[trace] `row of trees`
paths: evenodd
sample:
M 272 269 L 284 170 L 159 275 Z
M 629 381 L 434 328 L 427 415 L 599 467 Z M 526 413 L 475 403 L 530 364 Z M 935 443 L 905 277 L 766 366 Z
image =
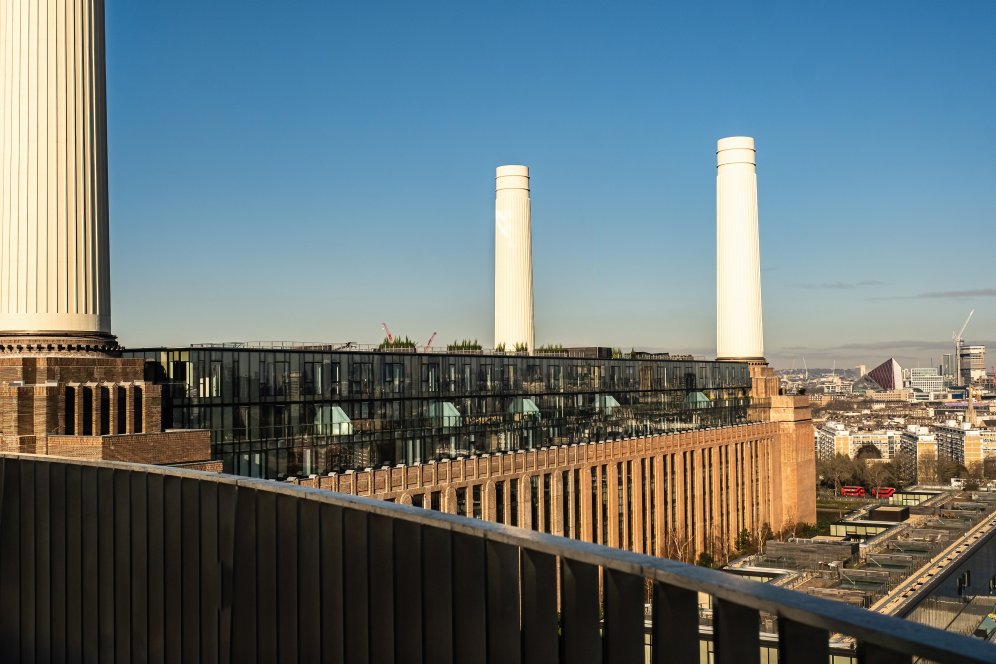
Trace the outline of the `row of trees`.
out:
M 731 559 L 750 554 L 764 553 L 766 542 L 773 540 L 784 541 L 791 537 L 808 538 L 816 536 L 819 531 L 816 524 L 788 521 L 781 530 L 774 531 L 768 523 L 763 523 L 751 530 L 745 528 L 739 532 L 732 543 L 727 540 L 714 528 L 706 539 L 706 549 L 694 557 L 694 543 L 689 536 L 673 527 L 666 528 L 663 534 L 663 557 L 704 566 L 717 567 L 727 563 Z
M 835 494 L 839 495 L 841 487 L 847 485 L 861 485 L 876 489 L 886 486 L 900 486 L 915 481 L 915 477 L 910 477 L 914 470 L 915 460 L 900 455 L 887 462 L 871 461 L 859 451 L 858 458 L 853 459 L 843 454 L 838 454 L 831 458 L 817 461 L 816 471 L 819 485 L 832 490 Z
M 989 479 L 996 479 L 996 458 L 986 459 L 985 464 L 976 464 L 969 468 L 945 457 L 937 458 L 917 459 L 911 455 L 900 453 L 887 462 L 874 461 L 881 457 L 878 450 L 870 445 L 859 450 L 854 460 L 841 453 L 829 459 L 817 461 L 816 471 L 819 485 L 832 490 L 838 496 L 843 485 L 859 485 L 877 489 L 886 486 L 901 487 L 915 483 L 948 485 L 952 478 L 963 478 L 979 482 Z

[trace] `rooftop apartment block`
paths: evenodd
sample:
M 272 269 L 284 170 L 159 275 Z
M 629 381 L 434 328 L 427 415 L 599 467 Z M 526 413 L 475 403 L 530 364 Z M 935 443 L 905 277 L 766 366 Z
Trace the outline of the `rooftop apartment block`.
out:
M 747 363 L 640 359 L 612 359 L 608 348 L 596 358 L 473 352 L 409 352 L 393 350 L 331 350 L 332 344 L 267 348 L 221 344 L 192 348 L 129 350 L 123 354 L 146 362 L 148 380 L 163 387 L 162 423 L 168 429 L 209 429 L 215 458 L 222 461 L 224 472 L 272 479 L 459 458 L 467 456 L 747 424 L 751 415 L 751 377 Z

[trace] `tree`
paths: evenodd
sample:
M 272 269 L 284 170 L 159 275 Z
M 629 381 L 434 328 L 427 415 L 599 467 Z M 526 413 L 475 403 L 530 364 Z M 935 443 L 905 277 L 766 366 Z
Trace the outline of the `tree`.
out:
M 866 463 L 864 473 L 866 481 L 873 489 L 876 494 L 881 487 L 895 483 L 888 463 Z
M 663 549 L 664 557 L 684 562 L 692 562 L 693 549 L 693 543 L 689 537 L 671 525 L 665 528 L 663 535 Z
M 917 483 L 916 457 L 908 452 L 900 451 L 888 463 L 893 480 L 897 488 L 902 486 Z
M 876 459 L 882 459 L 882 454 L 878 447 L 868 442 L 860 447 L 855 455 L 855 460 Z
M 949 484 L 951 479 L 957 477 L 968 476 L 968 471 L 964 466 L 959 464 L 954 460 L 946 457 L 943 457 L 937 460 L 937 474 L 938 482 L 942 484 Z
M 734 545 L 737 551 L 744 554 L 755 553 L 757 549 L 754 545 L 753 539 L 748 529 L 745 528 L 740 531 L 735 539 Z
M 834 489 L 835 494 L 839 495 L 841 487 L 844 483 L 855 481 L 857 473 L 855 463 L 845 455 L 838 454 L 828 460 L 819 462 L 817 466 L 817 474 L 823 477 L 825 482 L 828 482 L 830 487 Z
M 702 551 L 699 555 L 695 563 L 695 564 L 699 566 L 710 567 L 714 567 L 715 561 L 712 556 L 708 552 Z

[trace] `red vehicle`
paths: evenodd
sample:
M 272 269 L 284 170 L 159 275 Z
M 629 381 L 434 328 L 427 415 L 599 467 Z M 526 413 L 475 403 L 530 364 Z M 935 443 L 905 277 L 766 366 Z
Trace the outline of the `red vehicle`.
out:
M 858 486 L 843 486 L 840 491 L 841 496 L 850 497 L 865 497 L 865 488 Z
M 871 494 L 875 497 L 881 499 L 885 499 L 890 498 L 896 493 L 896 489 L 892 487 L 882 487 L 878 489 L 872 489 Z

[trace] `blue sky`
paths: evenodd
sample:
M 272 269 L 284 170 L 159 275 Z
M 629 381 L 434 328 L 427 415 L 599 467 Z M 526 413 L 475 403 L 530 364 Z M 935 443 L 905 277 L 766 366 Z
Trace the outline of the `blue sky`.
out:
M 970 308 L 978 309 L 965 337 L 976 343 L 996 339 L 996 24 L 995 2 L 766 3 L 419 2 L 415 3 L 241 0 L 111 0 L 107 4 L 113 303 L 114 332 L 129 346 L 254 339 L 379 342 L 381 321 L 416 339 L 478 338 L 488 346 L 493 336 L 493 178 L 496 165 L 519 162 L 531 166 L 537 342 L 655 348 L 715 355 L 715 139 L 750 134 L 757 139 L 766 351 L 782 367 L 805 355 L 810 367 L 874 362 L 893 353 L 903 365 L 936 363 Z

